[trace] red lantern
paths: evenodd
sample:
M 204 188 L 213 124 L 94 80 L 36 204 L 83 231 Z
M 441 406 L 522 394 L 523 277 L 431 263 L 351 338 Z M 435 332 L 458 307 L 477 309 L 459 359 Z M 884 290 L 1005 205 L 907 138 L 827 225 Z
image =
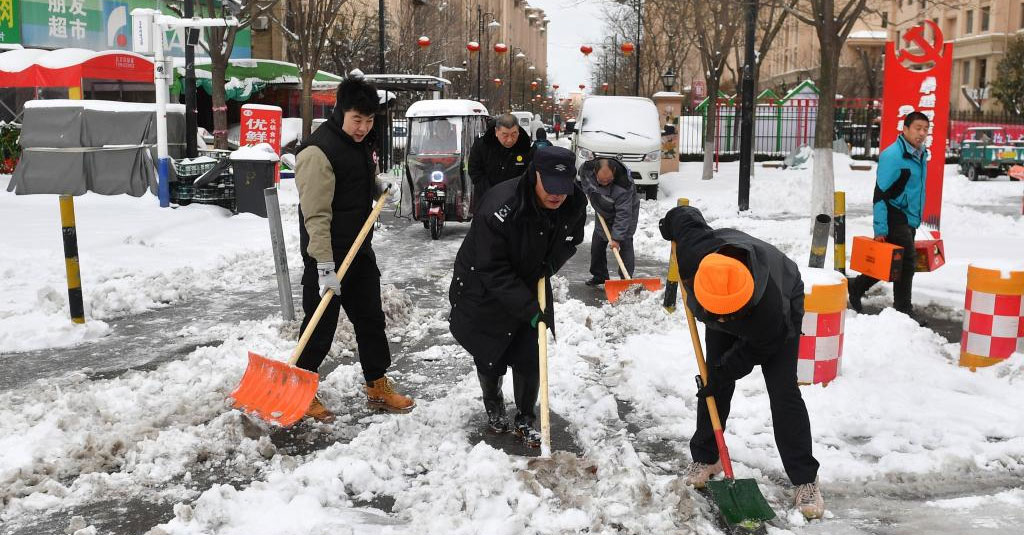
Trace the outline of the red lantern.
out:
M 502 43 L 496 43 L 493 47 L 494 52 L 498 54 L 503 54 L 507 52 L 508 52 L 508 47 L 506 44 Z
M 481 48 L 479 43 L 475 41 L 470 41 L 466 46 L 467 50 L 472 53 L 479 52 L 480 48 Z
M 591 46 L 587 45 L 582 45 L 580 48 L 581 53 L 582 53 L 586 56 L 588 56 L 593 52 L 593 48 Z
M 602 83 L 601 86 L 602 89 L 606 94 L 610 85 L 607 83 Z
M 431 42 L 428 36 L 422 36 L 418 38 L 417 44 L 422 48 L 426 48 L 430 46 Z
M 585 84 L 579 84 L 579 86 L 578 86 L 581 91 L 585 89 Z
M 624 55 L 628 55 L 632 54 L 635 50 L 635 45 L 630 42 L 624 42 L 620 47 L 620 49 Z
M 496 78 L 492 81 L 495 86 L 496 87 L 500 87 L 502 84 L 503 83 L 501 79 L 500 78 Z
M 555 90 L 559 89 L 560 86 L 558 84 L 554 84 L 553 83 L 552 88 Z
M 536 90 L 538 86 L 538 82 L 534 81 L 530 83 L 530 86 L 531 90 Z

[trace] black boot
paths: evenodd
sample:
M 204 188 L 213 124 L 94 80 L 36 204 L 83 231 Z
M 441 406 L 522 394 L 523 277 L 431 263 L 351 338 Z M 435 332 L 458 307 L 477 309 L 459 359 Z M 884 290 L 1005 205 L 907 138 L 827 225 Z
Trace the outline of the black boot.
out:
M 503 376 L 491 376 L 478 372 L 478 377 L 482 391 L 482 397 L 488 420 L 488 427 L 492 432 L 499 433 L 504 433 L 509 432 L 511 428 L 507 418 L 502 392 Z
M 533 427 L 536 420 L 536 405 L 539 393 L 539 375 L 526 375 L 513 372 L 513 386 L 515 401 L 517 408 L 517 414 L 514 421 L 516 434 L 522 437 L 527 447 L 539 447 L 541 440 L 540 433 Z
M 862 274 L 851 281 L 850 280 L 848 293 L 850 308 L 859 313 L 863 313 L 862 298 L 866 291 L 871 284 Z

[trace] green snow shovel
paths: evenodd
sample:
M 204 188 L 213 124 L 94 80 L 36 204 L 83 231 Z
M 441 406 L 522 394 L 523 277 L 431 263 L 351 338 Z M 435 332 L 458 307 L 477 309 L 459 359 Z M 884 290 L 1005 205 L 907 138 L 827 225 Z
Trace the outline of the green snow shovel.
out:
M 713 396 L 708 396 L 706 400 L 725 477 L 725 480 L 709 480 L 706 485 L 725 522 L 731 526 L 737 526 L 745 530 L 754 530 L 760 528 L 764 522 L 773 519 L 776 515 L 762 494 L 755 480 L 751 479 L 735 479 L 716 403 Z M 700 373 L 695 379 L 699 389 L 707 382 L 707 369 L 700 339 L 693 314 L 686 303 L 686 291 L 680 286 L 683 296 L 683 303 L 686 310 L 687 320 Z

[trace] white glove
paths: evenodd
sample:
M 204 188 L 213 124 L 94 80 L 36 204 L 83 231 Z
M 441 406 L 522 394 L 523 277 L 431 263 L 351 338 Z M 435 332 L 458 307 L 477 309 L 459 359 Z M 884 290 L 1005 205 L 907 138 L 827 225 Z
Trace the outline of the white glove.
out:
M 340 282 L 337 277 L 336 272 L 336 267 L 334 262 L 318 262 L 316 267 L 318 276 L 318 280 L 321 296 L 325 295 L 328 289 L 332 290 L 335 295 L 340 294 Z

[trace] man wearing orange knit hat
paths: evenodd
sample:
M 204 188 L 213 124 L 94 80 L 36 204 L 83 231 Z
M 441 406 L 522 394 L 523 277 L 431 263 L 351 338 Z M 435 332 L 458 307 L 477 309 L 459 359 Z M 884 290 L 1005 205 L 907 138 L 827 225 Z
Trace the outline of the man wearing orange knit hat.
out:
M 818 461 L 813 457 L 809 418 L 797 384 L 797 359 L 804 306 L 804 287 L 797 265 L 772 245 L 735 229 L 711 229 L 697 208 L 684 206 L 672 209 L 659 224 L 663 238 L 676 242 L 677 260 L 681 282 L 686 291 L 687 304 L 696 318 L 705 324 L 708 381 L 698 392 L 697 428 L 690 442 L 692 461 L 686 475 L 688 483 L 700 489 L 722 468 L 705 398 L 714 395 L 724 428 L 728 416 L 736 381 L 750 373 L 754 366 L 761 366 L 768 392 L 776 443 L 786 472 L 795 487 L 794 505 L 808 518 L 820 518 L 824 511 L 824 502 L 817 481 Z

